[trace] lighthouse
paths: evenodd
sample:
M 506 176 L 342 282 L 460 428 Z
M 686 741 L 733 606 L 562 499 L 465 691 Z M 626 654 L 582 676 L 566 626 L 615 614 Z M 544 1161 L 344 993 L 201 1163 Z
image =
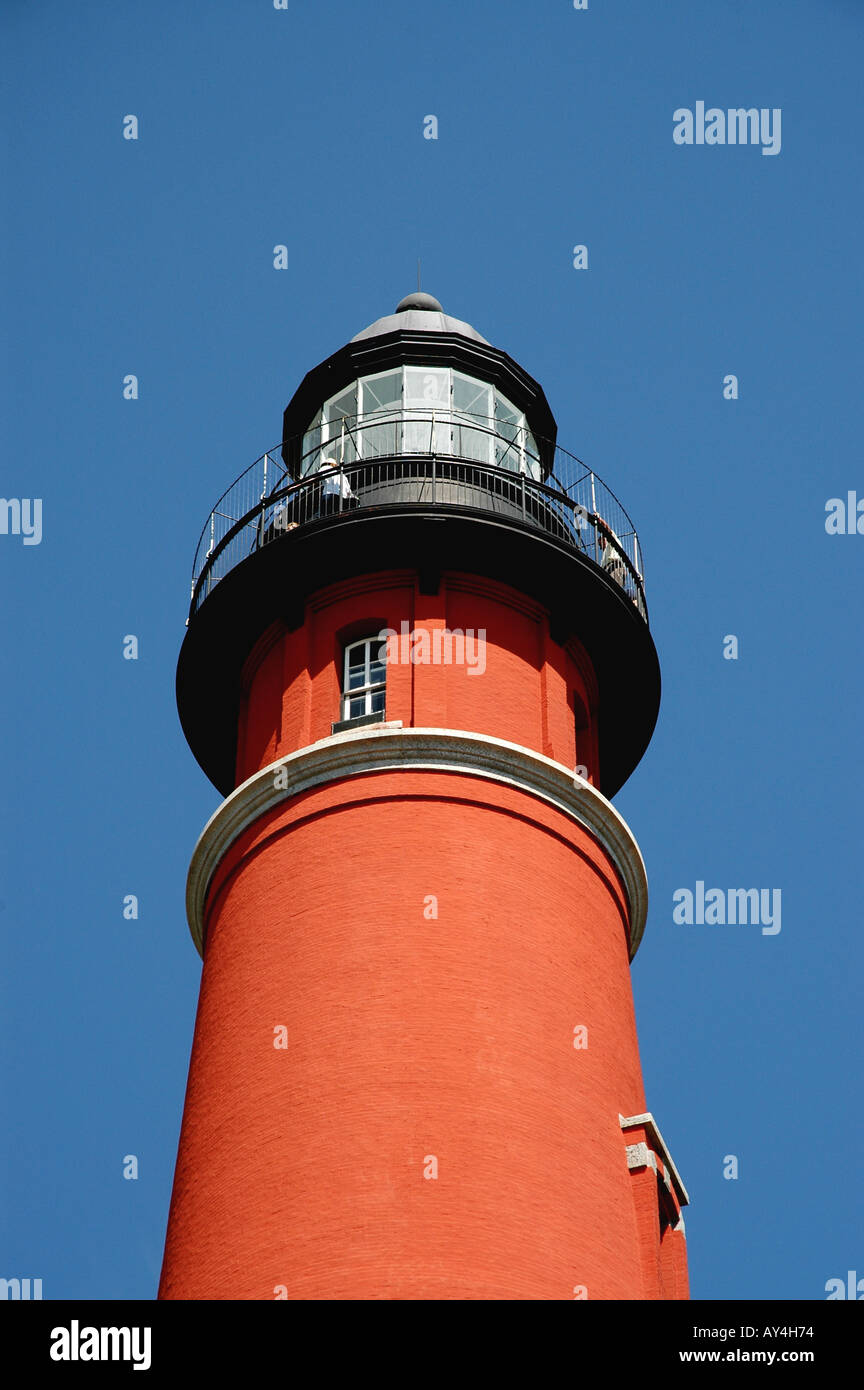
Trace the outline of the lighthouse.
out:
M 688 1298 L 683 1211 L 688 1196 L 644 1093 L 629 969 L 648 913 L 646 872 L 635 837 L 611 801 L 645 753 L 658 713 L 661 676 L 650 632 L 638 532 L 609 485 L 557 443 L 557 425 L 542 388 L 514 359 L 426 293 L 413 293 L 306 374 L 285 409 L 281 437 L 225 490 L 206 521 L 195 557 L 191 606 L 177 671 L 178 714 L 193 755 L 224 799 L 200 835 L 188 870 L 186 914 L 203 966 L 159 1297 L 201 1300 L 667 1300 Z

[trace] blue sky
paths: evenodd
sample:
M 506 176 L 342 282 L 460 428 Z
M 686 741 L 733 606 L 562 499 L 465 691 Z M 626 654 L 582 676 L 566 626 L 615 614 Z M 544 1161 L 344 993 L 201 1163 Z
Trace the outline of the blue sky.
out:
M 1 1274 L 42 1278 L 45 1298 L 153 1298 L 158 1278 L 201 967 L 183 917 L 185 874 L 197 834 L 220 800 L 186 748 L 175 712 L 174 681 L 196 539 L 216 496 L 281 433 L 281 412 L 304 372 L 411 291 L 421 256 L 424 287 L 543 382 L 564 446 L 590 463 L 621 499 L 640 530 L 649 608 L 665 684 L 659 724 L 647 756 L 615 801 L 639 840 L 648 867 L 652 908 L 632 976 L 648 1101 L 692 1197 L 686 1225 L 694 1299 L 824 1299 L 826 1280 L 864 1266 L 860 1208 L 861 600 L 864 535 L 827 536 L 825 502 L 864 486 L 860 457 L 861 283 L 860 77 L 864 12 L 853 0 L 593 1 L 580 13 L 567 0 L 352 4 L 222 0 L 196 5 L 4 0 L 0 22 L 7 72 L 2 98 L 3 496 L 44 499 L 42 543 L 0 534 L 3 606 L 2 983 Z M 782 929 L 674 924 L 672 894 L 696 885 L 782 889 Z M 673 111 L 706 106 L 782 109 L 782 150 L 673 143 Z M 122 660 L 123 636 L 138 635 L 139 661 Z M 125 374 L 139 376 L 139 400 L 122 399 Z M 141 899 L 137 922 L 121 915 L 127 893 Z M 125 1154 L 138 1156 L 139 1180 L 122 1179 Z M 121 138 L 128 113 L 139 116 L 139 140 Z M 575 244 L 588 245 L 588 270 L 572 269 Z M 739 637 L 739 660 L 723 660 L 725 635 Z M 723 378 L 738 376 L 739 400 L 723 400 Z M 273 270 L 274 245 L 288 246 L 288 269 Z M 723 1179 L 724 1156 L 738 1157 L 739 1179 Z M 438 116 L 438 140 L 422 138 L 426 115 Z

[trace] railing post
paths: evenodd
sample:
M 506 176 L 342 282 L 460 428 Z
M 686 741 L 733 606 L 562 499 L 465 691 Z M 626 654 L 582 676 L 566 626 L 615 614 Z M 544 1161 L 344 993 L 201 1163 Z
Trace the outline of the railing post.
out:
M 591 481 L 591 497 L 594 532 L 595 563 L 599 564 L 598 551 L 598 539 L 597 516 L 596 504 L 595 481 L 595 477 L 592 470 L 590 475 Z
M 260 550 L 262 548 L 264 536 L 264 519 L 266 510 L 267 480 L 269 453 L 265 453 L 264 458 L 261 499 L 261 514 L 256 532 L 256 548 Z
M 520 474 L 521 479 L 521 499 L 522 515 L 523 523 L 526 519 L 525 483 L 525 475 L 524 472 Z
M 437 461 L 434 452 L 432 455 L 432 501 L 433 507 L 436 503 L 437 498 L 436 489 L 436 463 Z
M 215 509 L 211 514 L 210 543 L 205 561 L 208 567 L 207 582 L 207 594 L 209 595 L 211 589 L 212 573 L 212 564 L 210 564 L 210 558 L 214 549 L 215 539 Z

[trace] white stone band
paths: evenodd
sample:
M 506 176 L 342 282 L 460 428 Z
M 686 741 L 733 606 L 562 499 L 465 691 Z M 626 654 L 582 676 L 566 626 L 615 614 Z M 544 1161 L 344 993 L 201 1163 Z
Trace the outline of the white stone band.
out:
M 657 1158 L 661 1159 L 665 1172 L 664 1183 L 670 1191 L 674 1189 L 680 1208 L 689 1204 L 689 1196 L 667 1146 L 651 1113 L 645 1113 L 629 1117 L 618 1116 L 623 1132 L 639 1127 L 644 1127 L 652 1148 L 644 1141 L 627 1146 L 628 1167 L 650 1166 L 657 1172 Z
M 431 728 L 403 728 L 399 720 L 347 731 L 328 737 L 274 762 L 254 774 L 231 793 L 208 821 L 195 847 L 188 875 L 186 897 L 187 917 L 195 944 L 203 956 L 203 908 L 210 881 L 221 859 L 237 837 L 267 811 L 306 790 L 342 778 L 383 771 L 410 770 L 461 773 L 502 783 L 548 802 L 580 824 L 608 854 L 620 875 L 630 907 L 630 959 L 635 955 L 646 924 L 648 892 L 644 862 L 632 832 L 610 802 L 588 782 L 563 765 L 529 748 L 477 733 Z M 281 770 L 280 786 L 276 786 L 276 776 Z

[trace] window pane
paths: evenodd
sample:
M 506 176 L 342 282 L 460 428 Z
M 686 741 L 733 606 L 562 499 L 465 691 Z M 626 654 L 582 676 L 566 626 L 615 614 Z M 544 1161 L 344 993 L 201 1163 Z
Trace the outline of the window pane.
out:
M 449 407 L 449 371 L 445 369 L 405 367 L 405 403 L 421 407 L 429 411 L 440 406 Z
M 301 470 L 303 474 L 315 471 L 319 461 L 318 452 L 321 442 L 321 428 L 322 412 L 320 409 L 316 414 L 304 436 L 303 443 L 303 454 Z
M 366 714 L 366 697 L 362 696 L 355 698 L 351 698 L 349 702 L 349 709 L 348 718 L 354 718 Z
M 356 412 L 356 383 L 328 403 L 325 408 L 329 419 L 340 419 L 344 417 L 352 417 Z
M 362 667 L 365 665 L 366 653 L 366 641 L 349 648 L 348 663 L 350 667 L 358 666 Z
M 356 445 L 353 437 L 356 425 L 356 383 L 324 406 L 328 423 L 327 436 L 337 451 L 333 454 L 339 461 L 343 461 L 343 420 L 344 422 L 344 462 L 353 462 L 356 458 Z
M 354 690 L 360 688 L 365 684 L 364 677 L 364 670 L 362 666 L 359 668 L 353 668 L 349 669 L 348 680 L 348 690 Z
M 490 419 L 492 389 L 488 385 L 454 373 L 454 411 L 453 444 L 454 453 L 463 458 L 485 463 L 492 462 L 492 432 L 495 423 Z
M 363 457 L 366 459 L 392 455 L 400 452 L 399 444 L 400 424 L 396 420 L 384 424 L 370 425 L 366 423 L 362 426 L 360 443 Z
M 535 479 L 540 480 L 542 473 L 539 457 L 539 452 L 538 447 L 534 438 L 530 431 L 525 430 L 526 442 L 525 446 L 526 452 L 526 457 L 525 461 L 527 472 Z
M 461 458 L 483 463 L 492 462 L 491 452 L 493 436 L 488 422 L 461 420 L 458 416 L 454 419 L 453 432 L 453 452 Z
M 383 683 L 386 678 L 385 664 L 375 660 L 371 665 L 370 670 L 370 684 L 374 685 Z
M 431 418 L 420 421 L 414 421 L 408 416 L 405 421 L 403 432 L 403 451 L 407 453 L 430 453 L 439 451 L 450 453 L 449 440 L 449 430 L 445 431 L 440 422 L 433 423 Z
M 488 424 L 491 413 L 491 389 L 488 385 L 454 373 L 453 394 L 454 410 L 479 417 L 482 422 Z
M 496 442 L 496 462 L 500 466 L 519 471 L 523 445 L 522 414 L 507 401 L 496 393 L 495 412 L 497 433 L 500 437 Z
M 385 708 L 385 694 L 384 690 L 373 691 L 372 697 L 371 712 L 373 713 L 384 712 Z
M 402 396 L 402 369 L 361 381 L 361 411 L 363 426 L 359 441 L 361 452 L 366 459 L 399 453 L 400 423 Z M 388 417 L 388 423 L 368 425 L 368 420 L 377 414 Z
M 361 383 L 362 391 L 362 414 L 365 416 L 376 411 L 385 411 L 390 412 L 400 409 L 402 393 L 402 369 L 376 377 L 363 379 Z
M 406 415 L 403 438 L 404 452 L 434 452 L 451 453 L 450 406 L 450 375 L 448 369 L 406 367 L 404 404 Z M 415 421 L 410 419 L 412 413 L 422 418 Z

